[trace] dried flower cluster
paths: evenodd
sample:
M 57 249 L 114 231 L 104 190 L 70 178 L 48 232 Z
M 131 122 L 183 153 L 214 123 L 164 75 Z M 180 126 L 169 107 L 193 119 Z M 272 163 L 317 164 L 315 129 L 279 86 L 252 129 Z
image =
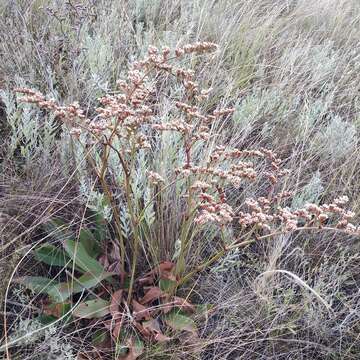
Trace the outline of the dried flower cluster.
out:
M 160 52 L 155 46 L 150 46 L 146 59 L 133 63 L 126 80 L 120 80 L 116 83 L 120 89 L 120 94 L 107 95 L 99 99 L 101 106 L 96 109 L 98 115 L 91 120 L 87 118 L 77 102 L 67 106 L 61 106 L 53 99 L 48 99 L 39 92 L 25 88 L 16 89 L 17 92 L 25 95 L 20 101 L 37 105 L 40 108 L 53 112 L 58 119 L 63 121 L 70 126 L 72 134 L 78 137 L 83 130 L 98 137 L 102 135 L 101 141 L 110 142 L 115 135 L 123 139 L 131 139 L 131 143 L 135 145 L 136 149 L 151 147 L 145 135 L 139 133 L 142 127 L 153 122 L 154 111 L 151 105 L 151 97 L 154 91 L 149 74 L 154 71 L 158 74 L 164 72 L 174 75 L 180 80 L 189 96 L 197 95 L 203 99 L 208 95 L 209 90 L 198 92 L 198 85 L 194 80 L 194 71 L 187 69 L 178 68 L 170 64 L 170 48 L 165 48 Z M 178 101 L 175 105 L 188 114 L 187 121 L 179 120 L 163 125 L 154 125 L 155 130 L 176 130 L 188 135 L 192 133 L 188 142 L 193 142 L 200 139 L 206 140 L 208 137 L 207 128 L 201 127 L 195 131 L 195 125 L 190 125 L 192 118 L 198 117 L 207 122 L 214 120 L 215 116 L 201 116 L 197 108 Z M 213 51 L 218 48 L 215 44 L 205 42 L 185 46 L 175 50 L 176 57 L 191 53 L 203 53 Z M 225 114 L 227 110 L 218 112 L 218 116 Z
M 165 183 L 165 181 L 161 175 L 155 172 L 149 171 L 147 173 L 149 182 L 155 185 L 161 183 Z
M 185 45 L 185 46 L 177 48 L 175 51 L 176 55 L 179 57 L 185 54 L 196 53 L 204 53 L 217 50 L 218 46 L 216 44 L 209 42 L 197 42 L 197 43 Z
M 253 150 L 226 149 L 219 146 L 211 153 L 205 166 L 197 166 L 187 163 L 181 168 L 176 170 L 177 173 L 190 178 L 206 179 L 195 181 L 191 188 L 193 194 L 198 200 L 198 215 L 195 220 L 195 223 L 202 224 L 209 222 L 213 222 L 223 225 L 232 221 L 235 216 L 232 208 L 226 201 L 225 191 L 227 186 L 231 185 L 238 188 L 246 182 L 254 182 L 260 177 L 268 181 L 269 186 L 273 187 L 278 182 L 280 178 L 288 173 L 286 170 L 280 168 L 281 159 L 277 158 L 276 154 L 267 149 Z M 256 168 L 259 162 L 262 163 L 262 169 L 258 170 Z
M 200 207 L 200 214 L 196 218 L 194 222 L 201 225 L 208 222 L 214 222 L 220 224 L 225 224 L 230 223 L 233 219 L 234 213 L 232 207 L 222 200 L 218 201 L 211 195 L 204 192 L 199 194 L 199 198 L 201 202 Z
M 347 234 L 360 235 L 360 228 L 355 226 L 348 221 L 356 215 L 352 212 L 343 208 L 348 201 L 348 197 L 344 196 L 333 201 L 333 203 L 321 205 L 311 204 L 313 203 L 306 204 L 304 208 L 292 210 L 278 206 L 275 198 L 270 200 L 263 197 L 256 199 L 248 199 L 244 202 L 249 212 L 239 212 L 239 222 L 245 228 L 254 226 L 267 232 L 275 231 L 280 228 L 283 231 L 293 231 L 300 228 L 309 227 L 343 229 Z M 330 224 L 327 223 L 332 220 Z

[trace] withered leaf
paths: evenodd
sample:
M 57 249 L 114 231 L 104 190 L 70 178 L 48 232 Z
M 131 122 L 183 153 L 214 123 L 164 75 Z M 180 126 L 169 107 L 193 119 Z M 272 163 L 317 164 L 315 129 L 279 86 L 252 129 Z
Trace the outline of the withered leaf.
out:
M 159 321 L 156 319 L 151 319 L 151 320 L 143 322 L 142 325 L 145 329 L 150 330 L 155 341 L 162 342 L 168 341 L 171 339 L 170 338 L 164 335 L 161 330 L 160 327 Z
M 165 262 L 159 265 L 159 275 L 161 279 L 165 279 L 170 280 L 176 282 L 176 277 L 173 272 L 175 266 L 176 265 L 170 262 Z
M 112 333 L 113 337 L 117 339 L 119 336 L 121 331 L 122 325 L 122 319 L 120 319 L 116 321 L 113 327 Z
M 175 266 L 175 264 L 169 261 L 165 261 L 161 263 L 160 263 L 158 267 L 159 269 L 160 274 L 162 273 L 160 272 L 167 271 L 172 271 Z
M 55 304 L 50 304 L 44 307 L 44 314 L 51 316 L 56 316 L 54 317 L 59 318 L 61 317 L 69 311 L 71 307 L 71 304 L 69 303 L 53 303 Z
M 180 308 L 185 311 L 191 312 L 195 312 L 196 309 L 194 305 L 192 305 L 189 301 L 185 299 L 180 297 L 174 296 L 173 299 L 173 303 L 175 306 Z
M 120 307 L 123 295 L 123 290 L 121 289 L 113 293 L 111 297 L 110 312 L 113 317 L 117 317 L 118 316 L 120 311 Z
M 149 282 L 150 281 L 154 281 L 155 276 L 164 277 L 172 277 L 176 278 L 171 273 L 175 266 L 175 264 L 169 261 L 165 261 L 161 263 L 139 280 L 140 282 L 144 283 L 145 281 Z
M 133 323 L 135 327 L 140 333 L 143 337 L 149 340 L 151 339 L 151 335 L 152 335 L 150 330 L 143 327 L 144 326 L 140 323 L 135 321 Z
M 140 301 L 141 304 L 147 304 L 152 302 L 162 297 L 162 292 L 160 288 L 158 287 L 150 287 L 143 297 Z
M 162 343 L 162 342 L 166 342 L 171 340 L 171 338 L 161 333 L 157 333 L 154 338 L 155 341 Z
M 151 274 L 150 276 L 146 276 L 142 277 L 137 280 L 140 285 L 150 285 L 154 283 L 154 278 Z
M 161 332 L 160 327 L 159 321 L 156 319 L 152 319 L 148 321 L 144 321 L 142 324 L 142 326 L 146 329 L 150 330 L 152 332 L 157 333 Z
M 135 300 L 132 300 L 133 315 L 136 320 L 139 321 L 145 319 L 150 319 L 150 313 L 149 309 Z

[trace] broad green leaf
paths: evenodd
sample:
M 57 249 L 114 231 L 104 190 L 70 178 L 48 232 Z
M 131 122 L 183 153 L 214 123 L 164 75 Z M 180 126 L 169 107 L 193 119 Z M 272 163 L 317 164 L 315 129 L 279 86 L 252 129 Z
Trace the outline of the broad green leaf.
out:
M 97 275 L 88 273 L 84 274 L 77 279 L 74 278 L 73 281 L 59 283 L 58 285 L 52 287 L 48 293 L 54 301 L 59 302 L 63 302 L 67 300 L 72 294 L 78 293 L 86 289 L 90 289 L 95 287 L 102 281 L 107 278 L 115 274 L 106 272 L 100 273 L 102 274 Z
M 167 279 L 160 279 L 159 281 L 159 285 L 160 289 L 164 292 L 168 292 L 176 288 L 177 282 L 173 280 Z
M 85 229 L 81 229 L 79 237 L 79 241 L 84 247 L 87 252 L 92 258 L 96 258 L 99 254 L 101 250 L 98 242 L 90 230 L 83 228 Z
M 79 285 L 76 283 L 72 284 L 71 282 L 65 283 L 67 282 L 62 282 L 52 288 L 48 293 L 48 294 L 52 299 L 55 302 L 63 302 L 67 300 L 72 294 L 75 294 L 81 292 L 84 288 Z
M 73 232 L 69 229 L 69 225 L 67 223 L 60 219 L 51 219 L 43 225 L 44 228 L 47 234 L 48 234 L 54 238 L 61 242 L 67 239 L 73 238 L 74 236 Z
M 90 273 L 92 274 L 87 273 L 78 278 L 78 282 L 83 288 L 88 289 L 92 288 L 99 284 L 102 281 L 114 275 L 114 273 L 107 272 L 103 272 L 97 275 L 95 274 Z
M 86 301 L 81 303 L 75 308 L 73 312 L 73 316 L 81 318 L 91 319 L 94 318 L 101 318 L 109 314 L 110 312 L 109 308 L 110 302 L 99 298 L 100 299 L 95 299 Z
M 181 331 L 187 331 L 196 334 L 197 330 L 195 322 L 189 317 L 179 312 L 179 311 L 174 310 L 164 316 L 165 323 L 174 330 Z
M 39 261 L 52 266 L 60 266 L 62 267 L 67 266 L 71 266 L 71 260 L 66 254 L 64 251 L 50 244 L 44 244 L 44 245 L 39 248 L 40 249 L 35 250 L 35 258 Z
M 102 265 L 95 259 L 89 255 L 84 246 L 81 242 L 76 242 L 72 240 L 66 240 L 64 243 L 65 250 L 75 263 L 80 268 L 85 272 L 89 272 L 95 274 L 99 274 L 104 272 Z
M 35 276 L 26 276 L 15 279 L 14 282 L 15 282 L 23 285 L 34 292 L 35 293 L 44 293 L 49 294 L 56 287 L 55 283 L 56 284 L 54 280 L 45 277 Z

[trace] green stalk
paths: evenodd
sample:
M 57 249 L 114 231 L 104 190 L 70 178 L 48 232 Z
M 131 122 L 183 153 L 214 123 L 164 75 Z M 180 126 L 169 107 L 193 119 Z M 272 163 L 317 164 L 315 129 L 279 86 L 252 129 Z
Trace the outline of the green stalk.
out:
M 191 225 L 192 213 L 191 206 L 192 199 L 191 194 L 191 184 L 192 186 L 190 175 L 186 180 L 186 193 L 188 197 L 187 200 L 187 206 L 185 216 L 185 220 L 182 226 L 180 238 L 180 251 L 175 270 L 176 275 L 180 275 L 184 272 L 186 264 L 185 263 L 185 253 L 187 249 L 187 239 Z M 186 166 L 188 169 L 191 165 L 191 149 L 192 145 L 189 139 L 189 136 L 185 134 L 183 139 L 184 143 L 184 148 L 186 159 Z
M 190 272 L 180 279 L 176 286 L 179 286 L 185 283 L 198 273 L 202 271 L 223 257 L 226 253 L 235 248 L 242 248 L 248 245 L 257 241 L 259 239 L 255 239 L 245 240 L 241 242 L 234 243 L 229 246 L 225 245 L 223 229 L 221 229 L 222 244 L 223 248 L 220 250 L 210 258 L 198 266 Z M 244 237 L 247 239 L 252 235 L 253 231 L 251 231 Z
M 119 236 L 120 248 L 120 263 L 121 271 L 125 271 L 124 265 L 125 261 L 125 247 L 124 238 L 121 229 L 120 214 L 116 205 L 116 202 L 109 188 L 105 178 L 106 172 L 108 165 L 108 155 L 106 155 L 107 151 L 105 146 L 102 162 L 102 168 L 99 174 L 96 164 L 93 159 L 87 153 L 87 158 L 94 171 L 100 182 L 102 190 L 104 191 L 105 196 L 111 207 L 114 214 L 115 226 L 116 232 Z
M 139 247 L 140 241 L 140 235 L 138 231 L 138 222 L 136 218 L 133 205 L 131 199 L 131 192 L 132 194 L 130 179 L 130 175 L 125 176 L 125 194 L 129 211 L 132 227 L 134 238 L 134 242 L 132 252 L 133 252 L 131 268 L 131 275 L 128 294 L 127 303 L 129 304 L 131 303 L 132 293 L 134 285 L 135 280 L 136 266 L 138 258 Z M 133 145 L 131 152 L 131 162 L 133 165 L 135 158 L 135 148 Z
M 212 257 L 203 263 L 198 266 L 193 270 L 189 273 L 187 274 L 178 281 L 177 286 L 180 286 L 185 283 L 189 280 L 196 274 L 202 271 L 225 255 L 228 250 L 226 249 L 222 249 Z

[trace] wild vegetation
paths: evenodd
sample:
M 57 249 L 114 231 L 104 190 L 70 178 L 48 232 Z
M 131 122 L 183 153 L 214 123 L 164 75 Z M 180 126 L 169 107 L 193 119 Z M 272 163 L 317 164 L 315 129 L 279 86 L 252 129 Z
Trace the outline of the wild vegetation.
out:
M 359 50 L 360 6 L 356 0 L 250 0 L 58 1 L 7 1 L 0 3 L 0 101 L 1 161 L 0 200 L 2 333 L 0 351 L 4 359 L 355 359 L 360 351 L 359 293 L 359 158 Z

